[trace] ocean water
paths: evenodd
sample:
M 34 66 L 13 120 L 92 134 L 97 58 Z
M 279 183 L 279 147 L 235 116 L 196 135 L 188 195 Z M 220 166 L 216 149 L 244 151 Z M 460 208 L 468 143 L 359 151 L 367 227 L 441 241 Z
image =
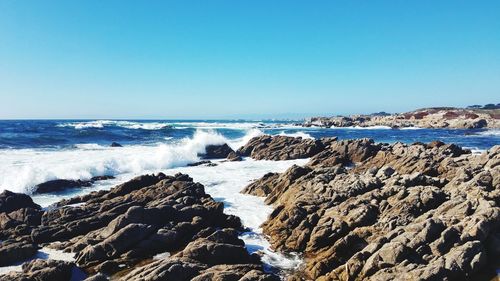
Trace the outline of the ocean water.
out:
M 500 130 L 407 129 L 397 130 L 380 127 L 368 129 L 364 128 L 303 128 L 295 125 L 294 121 L 279 121 L 170 120 L 165 121 L 157 120 L 147 121 L 127 120 L 24 120 L 20 121 L 0 121 L 0 190 L 8 189 L 17 192 L 31 193 L 33 185 L 55 179 L 89 179 L 94 176 L 103 175 L 119 176 L 184 166 L 198 159 L 197 154 L 203 152 L 205 145 L 227 143 L 236 149 L 254 136 L 265 134 L 299 136 L 305 138 L 315 138 L 336 136 L 342 139 L 367 137 L 379 142 L 428 142 L 436 140 L 457 144 L 477 152 L 491 147 L 500 143 Z M 111 142 L 118 142 L 125 147 L 110 147 Z
M 297 121 L 189 120 L 35 120 L 9 121 L 0 121 L 0 191 L 7 189 L 16 192 L 31 194 L 36 203 L 46 207 L 62 199 L 97 190 L 105 190 L 141 174 L 163 172 L 170 175 L 179 172 L 187 173 L 195 180 L 205 185 L 207 193 L 225 204 L 225 212 L 239 216 L 247 229 L 240 237 L 246 242 L 249 252 L 261 252 L 265 263 L 271 268 L 286 270 L 298 267 L 302 259 L 296 254 L 284 255 L 273 252 L 260 227 L 272 210 L 272 206 L 266 206 L 261 198 L 241 194 L 238 192 L 251 182 L 269 172 L 282 172 L 292 165 L 306 163 L 307 159 L 275 162 L 246 159 L 240 162 L 215 161 L 218 165 L 214 167 L 201 166 L 188 168 L 186 164 L 200 160 L 198 154 L 203 153 L 206 145 L 227 143 L 235 150 L 252 138 L 261 134 L 286 135 L 306 138 L 337 137 L 341 139 L 360 138 L 371 138 L 378 142 L 428 142 L 436 140 L 457 144 L 478 153 L 500 143 L 500 130 L 405 129 L 397 130 L 383 127 L 369 128 L 305 128 L 295 125 Z M 49 194 L 32 194 L 34 185 L 53 179 L 87 179 L 100 175 L 114 175 L 115 179 L 98 182 L 90 188 L 69 189 L 62 192 Z M 0 273 L 20 268 L 15 266 L 11 268 L 0 268 Z M 119 142 L 124 147 L 109 147 L 112 142 Z M 69 258 L 52 252 L 51 258 Z

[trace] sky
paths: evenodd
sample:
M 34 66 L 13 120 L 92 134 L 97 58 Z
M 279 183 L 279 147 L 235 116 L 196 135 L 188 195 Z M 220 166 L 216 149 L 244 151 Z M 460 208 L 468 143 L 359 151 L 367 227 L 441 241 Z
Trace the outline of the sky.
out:
M 169 118 L 284 118 L 386 111 L 399 112 L 430 106 L 460 106 L 500 102 L 500 1 L 423 0 L 413 1 L 325 1 L 193 0 L 171 1 L 81 0 L 72 1 L 2 0 L 0 4 L 0 119 L 27 118 L 122 118 L 148 119 Z

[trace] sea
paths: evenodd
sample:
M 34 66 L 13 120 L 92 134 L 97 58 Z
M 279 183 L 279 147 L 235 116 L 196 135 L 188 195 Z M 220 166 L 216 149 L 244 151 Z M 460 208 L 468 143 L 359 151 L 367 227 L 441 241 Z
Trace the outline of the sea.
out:
M 259 252 L 269 271 L 288 271 L 300 266 L 302 259 L 297 253 L 280 254 L 272 250 L 260 226 L 272 211 L 272 207 L 264 204 L 264 199 L 239 193 L 245 186 L 269 172 L 283 172 L 294 164 L 303 165 L 308 159 L 282 161 L 258 161 L 247 158 L 240 162 L 214 161 L 218 166 L 205 166 L 187 167 L 188 163 L 199 161 L 199 154 L 203 153 L 206 145 L 226 143 L 236 150 L 252 138 L 263 134 L 282 135 L 315 139 L 326 137 L 337 137 L 341 139 L 370 138 L 378 142 L 388 143 L 401 142 L 406 143 L 440 141 L 456 144 L 469 149 L 474 153 L 481 153 L 495 145 L 500 145 L 500 129 L 426 129 L 420 128 L 392 129 L 387 127 L 354 128 L 334 128 L 302 127 L 299 120 L 278 121 L 274 120 L 0 120 L 0 191 L 7 190 L 31 195 L 34 201 L 45 208 L 53 208 L 53 204 L 59 200 L 99 190 L 106 190 L 141 174 L 162 172 L 166 174 L 186 173 L 205 186 L 206 192 L 216 200 L 224 202 L 226 213 L 239 216 L 247 230 L 239 235 L 245 242 L 249 252 Z M 33 187 L 37 184 L 56 179 L 85 179 L 110 174 L 114 179 L 96 182 L 92 187 L 72 188 L 59 192 L 47 194 L 33 194 Z M 58 252 L 50 249 L 41 249 L 37 257 L 72 260 L 71 254 Z M 20 264 L 0 268 L 0 274 L 13 270 L 20 270 Z M 119 143 L 123 147 L 110 147 L 113 142 Z

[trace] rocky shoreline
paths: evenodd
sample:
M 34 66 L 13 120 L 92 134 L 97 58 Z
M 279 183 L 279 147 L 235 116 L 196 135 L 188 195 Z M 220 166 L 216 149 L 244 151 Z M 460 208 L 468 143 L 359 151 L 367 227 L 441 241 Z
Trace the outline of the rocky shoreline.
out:
M 293 166 L 283 173 L 270 173 L 249 184 L 241 193 L 264 197 L 267 204 L 273 205 L 274 211 L 263 225 L 263 230 L 276 251 L 300 253 L 304 259 L 303 265 L 285 278 L 294 280 L 490 280 L 500 264 L 500 146 L 496 146 L 480 155 L 475 155 L 455 145 L 440 142 L 407 144 L 390 144 L 376 143 L 369 139 L 347 140 L 324 138 L 318 140 L 264 135 L 252 139 L 237 151 L 228 150 L 227 145 L 210 147 L 203 159 L 225 158 L 233 161 L 248 157 L 258 160 L 286 160 L 310 158 L 305 166 Z M 34 203 L 29 196 L 6 191 L 0 194 L 0 266 L 11 265 L 33 257 L 41 246 L 75 254 L 75 261 L 64 261 L 35 259 L 24 263 L 21 271 L 0 276 L 0 280 L 68 280 L 79 270 L 91 280 L 278 280 L 280 276 L 265 271 L 259 255 L 247 253 L 244 242 L 237 236 L 244 230 L 239 218 L 224 213 L 224 205 L 205 193 L 204 187 L 185 174 L 170 176 L 161 174 L 140 176 L 106 191 L 100 191 L 62 201 L 45 210 Z
M 266 203 L 275 205 L 275 210 L 262 227 L 276 250 L 302 253 L 305 259 L 304 267 L 287 279 L 297 280 L 491 280 L 500 265 L 500 145 L 480 155 L 475 155 L 455 145 L 441 142 L 406 144 L 377 144 L 368 139 L 339 141 L 333 138 L 319 140 L 325 148 L 311 158 L 308 164 L 303 167 L 295 166 L 281 174 L 268 174 L 248 186 L 243 192 L 266 197 Z M 254 147 L 252 153 L 256 158 L 265 159 L 270 153 L 269 148 Z M 270 158 L 286 158 L 283 154 Z
M 2 266 L 25 260 L 34 255 L 39 247 L 43 246 L 75 254 L 75 262 L 34 260 L 23 264 L 23 271 L 0 276 L 0 280 L 69 280 L 76 266 L 91 276 L 89 280 L 108 280 L 107 276 L 122 280 L 171 280 L 208 280 L 229 278 L 247 280 L 279 280 L 276 275 L 265 273 L 259 257 L 248 253 L 238 235 L 243 229 L 239 218 L 223 213 L 223 203 L 214 201 L 204 190 L 203 185 L 194 182 L 188 175 L 180 174 L 170 177 L 160 173 L 156 175 L 144 175 L 106 191 L 95 192 L 59 202 L 53 209 L 41 210 L 27 195 L 5 192 L 0 195 L 0 240 L 0 254 Z M 158 254 L 161 258 L 155 259 Z
M 442 108 L 429 108 L 421 109 L 410 112 L 393 114 L 381 113 L 366 115 L 336 116 L 337 117 L 313 117 L 298 125 L 306 127 L 322 127 L 326 128 L 337 127 L 367 127 L 382 126 L 396 129 L 401 128 L 409 128 L 413 127 L 422 128 L 441 128 L 464 129 L 474 129 L 485 128 L 496 129 L 500 128 L 500 109 L 468 109 L 460 108 L 444 107 Z

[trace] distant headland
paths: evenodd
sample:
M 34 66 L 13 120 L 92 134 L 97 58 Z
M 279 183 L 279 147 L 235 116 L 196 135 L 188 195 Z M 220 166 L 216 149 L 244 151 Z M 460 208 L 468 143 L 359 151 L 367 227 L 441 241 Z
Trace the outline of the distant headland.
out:
M 362 127 L 385 126 L 390 127 L 395 129 L 415 127 L 422 128 L 447 128 L 466 129 L 489 128 L 500 128 L 500 104 L 487 104 L 483 106 L 479 105 L 468 106 L 464 108 L 450 107 L 435 107 L 418 109 L 410 112 L 392 114 L 384 112 L 380 112 L 366 115 L 360 114 L 345 116 L 321 117 L 311 117 L 300 125 L 307 127 Z

